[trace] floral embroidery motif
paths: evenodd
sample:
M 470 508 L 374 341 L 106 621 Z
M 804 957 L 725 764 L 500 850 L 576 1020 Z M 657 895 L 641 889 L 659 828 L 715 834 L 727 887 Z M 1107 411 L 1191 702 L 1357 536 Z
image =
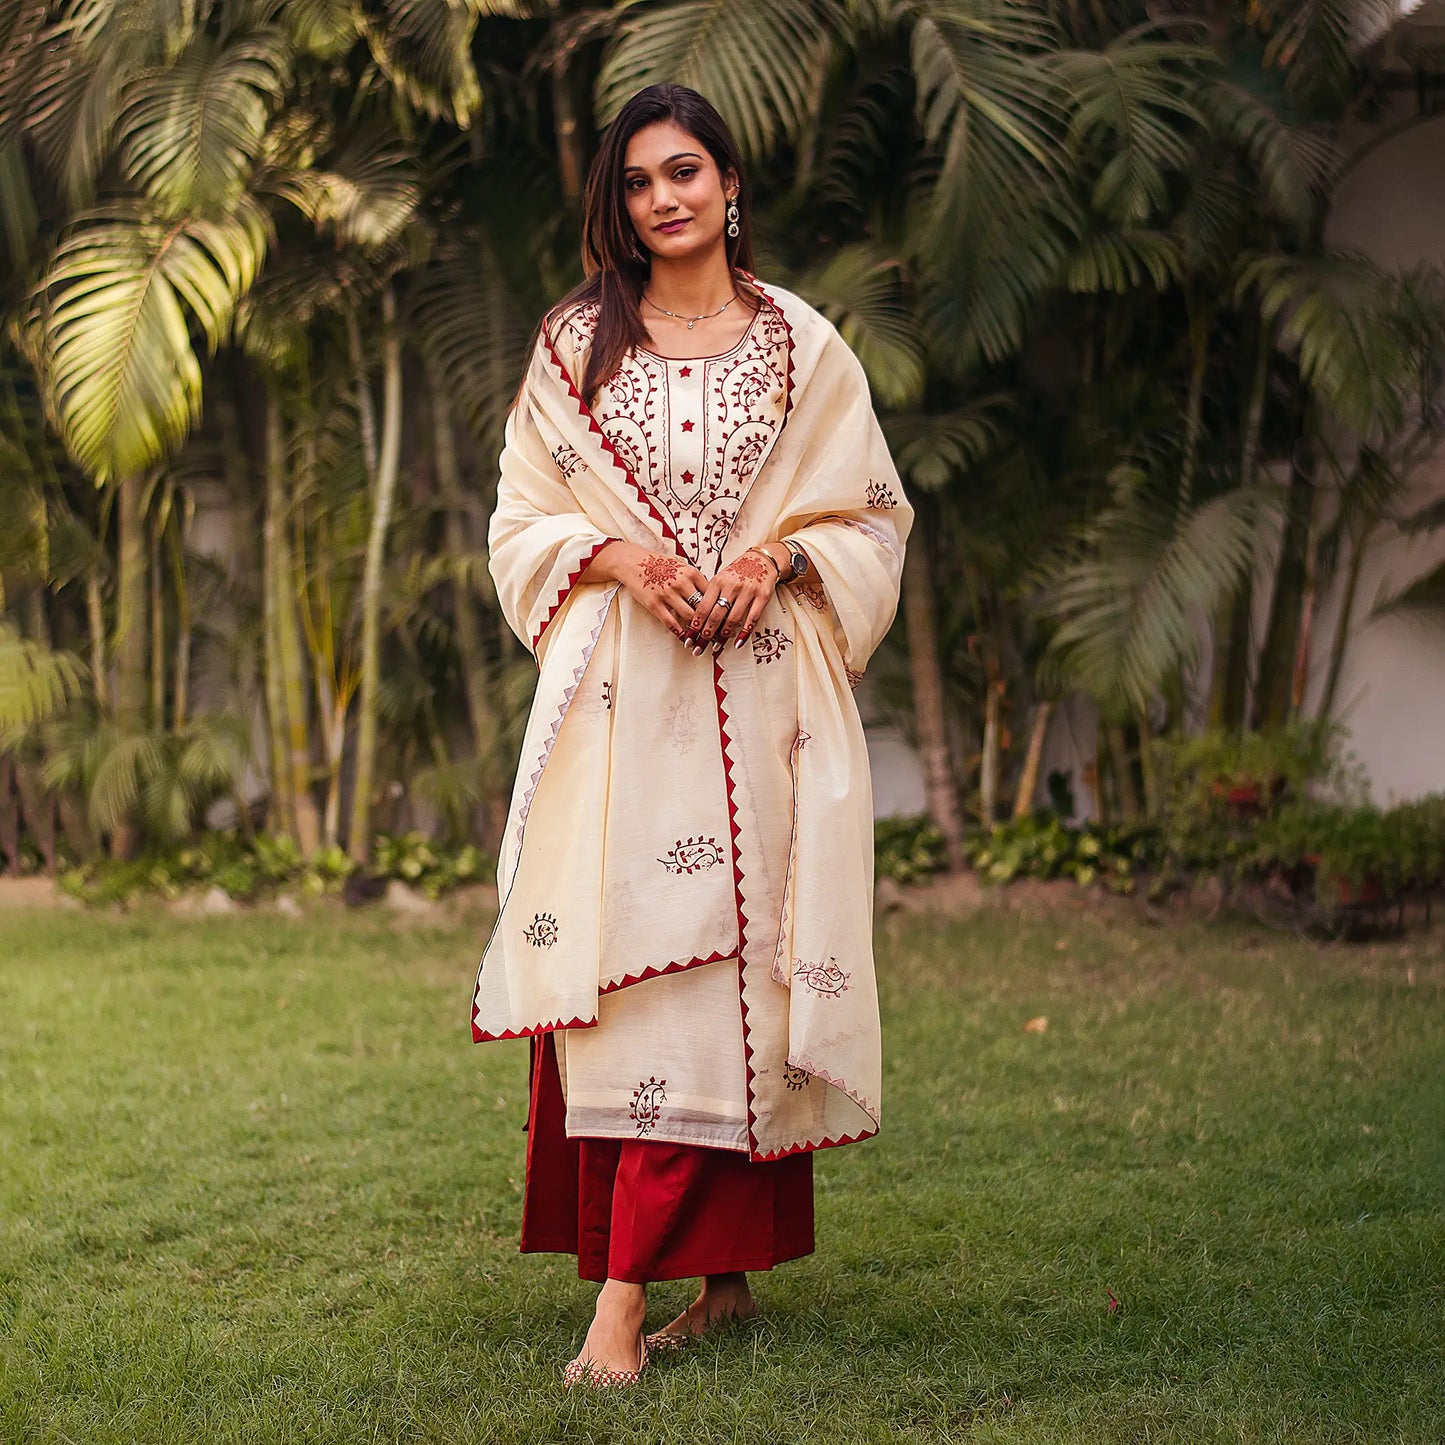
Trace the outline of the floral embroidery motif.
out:
M 722 849 L 714 838 L 690 837 L 685 840 L 679 840 L 666 856 L 658 859 L 670 872 L 681 875 L 709 869 L 724 862 Z
M 809 989 L 821 997 L 837 998 L 847 991 L 851 975 L 840 968 L 832 956 L 824 963 L 807 963 L 801 960 L 795 960 L 794 977 L 800 978 Z
M 602 704 L 605 710 L 611 710 L 612 702 L 612 684 L 610 678 L 603 681 L 601 689 L 601 698 Z
M 568 479 L 579 469 L 584 465 L 577 451 L 569 445 L 563 444 L 556 449 L 552 454 L 554 462 L 557 466 L 564 480 Z
M 871 510 L 891 510 L 897 506 L 897 500 L 892 491 L 886 484 L 871 479 L 866 491 L 867 505 Z
M 555 945 L 559 936 L 558 924 L 555 917 L 547 913 L 538 913 L 524 932 L 524 937 L 535 947 L 549 948 Z
M 811 1076 L 804 1070 L 788 1064 L 783 1071 L 783 1077 L 786 1087 L 791 1091 L 800 1091 L 810 1083 Z
M 676 537 L 682 558 L 712 576 L 720 567 L 738 508 L 781 426 L 785 415 L 789 336 L 780 313 L 765 305 L 745 337 L 725 355 L 679 366 L 640 349 L 626 356 L 616 376 L 603 386 L 596 403 L 597 421 L 610 447 Z
M 856 689 L 863 680 L 865 674 L 861 671 L 855 671 L 845 666 L 845 676 L 851 689 Z
M 662 1107 L 666 1100 L 665 1088 L 666 1080 L 651 1076 L 640 1083 L 633 1093 L 629 1114 L 636 1125 L 638 1136 L 645 1136 L 651 1133 L 658 1123 Z
M 778 628 L 764 627 L 755 633 L 752 640 L 752 649 L 756 664 L 770 663 L 780 658 L 791 644 L 791 640 Z
M 797 750 L 801 750 L 811 739 L 811 734 L 805 730 L 800 728 L 795 740 L 794 747 Z

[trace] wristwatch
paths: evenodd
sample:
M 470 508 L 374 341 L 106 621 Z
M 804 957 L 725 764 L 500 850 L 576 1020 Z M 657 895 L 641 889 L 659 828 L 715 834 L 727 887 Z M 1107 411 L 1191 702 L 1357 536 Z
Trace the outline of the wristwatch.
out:
M 810 569 L 810 561 L 803 548 L 789 539 L 779 539 L 790 555 L 790 570 L 786 580 L 795 580 L 806 575 Z

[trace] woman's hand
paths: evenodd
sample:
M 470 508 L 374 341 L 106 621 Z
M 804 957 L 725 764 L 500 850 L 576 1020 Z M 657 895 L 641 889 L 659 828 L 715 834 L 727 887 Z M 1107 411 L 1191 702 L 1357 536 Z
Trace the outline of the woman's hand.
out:
M 745 552 L 726 566 L 708 583 L 698 604 L 685 642 L 699 656 L 710 643 L 716 656 L 729 637 L 736 637 L 735 646 L 742 647 L 774 592 L 779 579 L 779 571 L 771 562 L 753 552 Z
M 704 592 L 710 583 L 699 570 L 675 555 L 652 552 L 637 544 L 618 540 L 610 543 L 597 554 L 583 575 L 586 581 L 619 581 L 643 608 L 663 623 L 674 636 L 686 641 L 686 628 L 694 621 L 694 610 L 689 600 Z

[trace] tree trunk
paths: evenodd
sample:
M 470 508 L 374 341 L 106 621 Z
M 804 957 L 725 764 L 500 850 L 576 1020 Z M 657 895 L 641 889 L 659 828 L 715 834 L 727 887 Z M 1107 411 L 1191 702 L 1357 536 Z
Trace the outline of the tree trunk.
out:
M 368 380 L 360 324 L 354 307 L 349 305 L 344 308 L 349 354 L 357 403 L 362 455 L 369 482 L 375 487 L 377 479 L 378 458 L 374 404 Z
M 1367 544 L 1367 535 L 1350 539 L 1351 550 L 1347 565 L 1345 583 L 1341 594 L 1337 619 L 1332 639 L 1326 680 L 1317 711 L 1317 718 L 1322 722 L 1328 722 L 1333 714 L 1337 690 L 1357 598 L 1360 577 Z
M 265 408 L 265 498 L 263 516 L 263 683 L 267 714 L 272 802 L 270 826 L 275 833 L 295 839 L 298 831 L 291 772 L 285 758 L 289 738 L 280 619 L 285 596 L 284 571 L 279 554 L 284 546 L 284 498 L 281 472 L 280 408 L 268 381 Z
M 148 685 L 146 608 L 147 594 L 147 542 L 143 502 L 145 479 L 142 474 L 131 474 L 118 480 L 118 536 L 117 615 L 113 654 L 115 662 L 115 717 L 123 733 L 134 734 L 145 729 Z M 132 820 L 121 821 L 110 838 L 112 857 L 124 859 L 132 857 L 140 841 L 139 829 Z
M 1209 721 L 1213 728 L 1239 729 L 1244 726 L 1248 684 L 1250 627 L 1253 593 L 1253 565 L 1235 592 L 1223 602 L 1214 620 L 1215 653 L 1213 661 Z M 1242 434 L 1238 482 L 1241 489 L 1254 485 L 1267 391 L 1270 337 L 1262 323 L 1258 328 L 1255 361 L 1246 403 Z
M 178 512 L 176 529 L 169 534 L 169 548 L 176 605 L 177 633 L 175 644 L 175 668 L 172 725 L 177 730 L 183 729 L 188 722 L 190 661 L 192 632 L 192 621 L 185 567 L 185 533 L 182 519 L 184 512 Z
M 296 841 L 304 857 L 313 857 L 320 847 L 320 820 L 311 787 L 312 751 L 310 741 L 306 667 L 297 615 L 295 572 L 287 524 L 288 507 L 284 425 L 275 385 L 267 385 L 267 529 L 273 572 L 267 580 L 274 591 L 275 642 L 280 669 L 279 686 L 284 731 L 278 735 L 279 765 L 286 775 L 282 784 L 290 803 Z
M 910 663 L 917 742 L 929 812 L 943 839 L 949 868 L 957 873 L 965 867 L 964 829 L 947 737 L 943 679 L 937 648 L 936 598 L 929 571 L 927 554 L 920 536 L 906 549 L 902 590 Z
M 992 828 L 997 820 L 997 808 L 1001 755 L 1001 721 L 1002 685 L 990 677 L 985 690 L 984 718 L 980 765 L 980 816 L 984 826 Z
M 166 725 L 166 700 L 163 567 L 162 562 L 162 508 L 156 507 L 153 513 L 149 530 L 149 597 L 151 637 L 149 654 L 150 670 L 150 713 L 155 729 L 163 731 Z
M 1113 722 L 1106 724 L 1106 739 L 1120 817 L 1125 822 L 1138 822 L 1140 809 L 1138 796 L 1128 755 L 1127 740 L 1123 725 Z
M 104 608 L 100 579 L 91 568 L 86 576 L 86 604 L 92 677 L 97 705 L 104 712 L 114 712 L 114 707 L 106 656 Z
M 1295 655 L 1302 614 L 1314 496 L 1314 458 L 1292 464 L 1286 503 L 1284 526 L 1264 640 L 1261 651 L 1252 712 L 1255 725 L 1267 726 L 1283 724 L 1288 715 Z
M 1012 815 L 1015 820 L 1022 820 L 1030 816 L 1037 791 L 1045 743 L 1054 703 L 1044 699 L 1037 706 L 1031 728 L 1024 761 L 1016 792 Z
M 484 780 L 491 780 L 490 760 L 496 755 L 501 723 L 490 694 L 496 682 L 485 648 L 482 623 L 473 596 L 462 585 L 453 585 L 453 599 L 457 645 L 473 737 L 474 753 Z M 469 551 L 469 539 L 462 509 L 463 493 L 450 412 L 443 380 L 432 367 L 428 373 L 437 477 L 442 499 L 447 550 L 455 557 Z M 496 813 L 495 800 L 489 796 L 485 801 L 488 822 Z M 488 836 L 487 846 L 494 846 L 498 838 Z
M 559 169 L 564 201 L 569 211 L 576 213 L 581 209 L 587 166 L 575 79 L 567 62 L 573 58 L 574 52 L 569 48 L 566 56 L 560 58 L 552 73 L 552 98 Z
M 399 475 L 402 411 L 401 341 L 397 326 L 395 291 L 389 282 L 382 292 L 383 413 L 381 442 L 363 579 L 360 707 L 358 721 L 355 778 L 348 855 L 359 864 L 369 862 L 371 847 L 371 811 L 377 739 L 377 711 L 381 658 L 380 615 L 385 551 Z

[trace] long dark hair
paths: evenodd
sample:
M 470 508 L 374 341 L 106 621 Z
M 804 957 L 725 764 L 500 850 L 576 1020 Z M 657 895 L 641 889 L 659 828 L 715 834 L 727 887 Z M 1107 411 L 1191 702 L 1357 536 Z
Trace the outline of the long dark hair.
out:
M 552 333 L 569 312 L 595 302 L 600 308 L 580 388 L 589 405 L 603 383 L 617 371 L 627 353 L 648 339 L 640 312 L 642 294 L 650 275 L 651 256 L 638 237 L 626 207 L 624 184 L 625 155 L 631 138 L 647 125 L 670 120 L 702 144 L 724 177 L 730 169 L 737 178 L 738 236 L 724 235 L 728 263 L 733 272 L 752 270 L 751 200 L 738 145 L 716 108 L 696 91 L 673 83 L 647 86 L 628 100 L 606 131 L 592 165 L 585 190 L 582 249 L 586 279 L 550 311 L 542 324 Z

